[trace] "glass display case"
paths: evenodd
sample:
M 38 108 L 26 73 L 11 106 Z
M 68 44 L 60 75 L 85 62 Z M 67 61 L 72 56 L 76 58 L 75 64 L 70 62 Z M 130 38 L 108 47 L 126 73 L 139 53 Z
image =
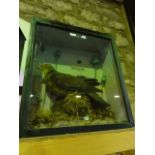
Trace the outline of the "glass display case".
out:
M 88 30 L 59 23 L 40 20 L 33 20 L 30 35 L 26 69 L 22 97 L 20 111 L 20 137 L 38 136 L 58 134 L 97 131 L 116 129 L 133 127 L 134 124 L 129 102 L 119 61 L 115 44 L 111 36 L 97 32 Z

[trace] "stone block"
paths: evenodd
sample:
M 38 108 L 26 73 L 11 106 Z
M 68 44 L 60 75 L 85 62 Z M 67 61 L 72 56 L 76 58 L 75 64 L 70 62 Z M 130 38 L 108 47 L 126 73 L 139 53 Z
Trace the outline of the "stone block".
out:
M 81 4 L 82 7 L 86 9 L 86 8 L 91 9 L 92 6 L 91 3 L 86 2 L 88 1 L 82 1 Z
M 126 77 L 125 82 L 127 86 L 128 91 L 130 92 L 132 87 L 134 87 L 134 81 L 129 78 Z
M 66 14 L 63 18 L 65 22 L 69 23 L 71 25 L 77 26 L 89 29 L 97 31 L 99 30 L 98 26 L 97 26 L 93 24 L 88 23 L 78 19 L 73 16 L 67 15 Z
M 79 0 L 69 0 L 72 2 L 76 4 L 79 4 Z
M 114 10 L 119 13 L 121 13 L 121 9 L 117 8 L 114 9 Z
M 105 8 L 109 8 L 109 4 L 105 2 L 102 0 L 89 0 L 89 3 L 94 6 L 98 6 L 102 8 L 105 7 Z
M 103 16 L 102 19 L 103 24 L 107 24 L 108 18 L 105 16 Z
M 53 3 L 53 9 L 54 7 L 57 11 L 61 10 L 59 11 L 67 11 L 72 10 L 72 5 L 69 3 L 68 3 L 61 1 L 55 1 L 55 3 Z
M 53 10 L 49 9 L 48 8 L 45 12 L 45 17 L 51 20 L 54 20 L 59 19 L 58 13 L 57 15 Z
M 41 0 L 42 3 L 46 5 L 52 4 L 52 3 L 56 1 L 54 0 Z
M 70 3 L 62 2 L 64 1 L 52 0 L 42 0 L 42 2 L 43 2 L 45 6 L 50 7 L 51 7 L 56 11 L 71 11 L 73 9 L 71 4 Z
M 133 64 L 135 62 L 134 55 L 130 53 L 132 51 L 128 51 L 127 55 L 126 55 L 129 62 Z
M 110 9 L 105 8 L 101 8 L 100 12 L 99 10 L 98 10 L 100 13 L 101 14 L 105 16 L 105 15 L 110 19 L 119 20 L 120 18 L 119 14 L 114 11 L 113 10 L 113 9 L 108 8 Z
M 100 22 L 100 15 L 89 11 L 87 10 L 82 10 L 81 15 L 83 17 L 87 20 L 91 22 Z
M 103 28 L 103 32 L 106 33 L 111 33 L 113 31 L 109 28 L 104 26 L 105 27 L 101 27 Z
M 96 31 L 99 31 L 99 27 L 93 24 L 92 24 L 85 22 L 81 22 L 83 21 L 79 22 L 79 26 L 84 28 Z
M 118 30 L 125 30 L 125 25 L 122 23 L 115 21 L 110 21 L 108 24 L 109 26 Z
M 21 10 L 25 12 L 30 12 L 30 13 L 35 10 L 33 9 L 36 7 L 34 7 L 30 4 L 23 2 L 19 2 L 19 6 L 20 10 Z
M 34 10 L 35 12 L 41 15 L 46 15 L 45 10 L 45 9 L 39 7 L 35 7 Z
M 65 15 L 63 18 L 65 22 L 69 23 L 71 25 L 77 25 L 78 23 L 78 22 L 77 18 L 73 17 L 75 16 Z
M 130 44 L 129 43 L 126 37 L 122 36 L 122 35 L 117 33 L 116 36 L 115 41 L 116 39 L 116 45 L 119 47 L 126 47 Z

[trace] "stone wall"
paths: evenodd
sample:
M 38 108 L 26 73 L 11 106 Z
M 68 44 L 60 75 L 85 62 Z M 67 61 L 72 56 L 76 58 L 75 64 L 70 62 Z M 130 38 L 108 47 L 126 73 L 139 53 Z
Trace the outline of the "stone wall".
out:
M 107 0 L 20 0 L 19 6 L 20 12 L 20 17 L 30 22 L 32 16 L 34 16 L 45 19 L 62 22 L 68 24 L 89 29 L 94 30 L 99 32 L 111 34 L 115 39 L 122 68 L 130 100 L 133 113 L 134 115 L 134 57 L 134 45 L 128 25 L 126 16 L 123 5 Z

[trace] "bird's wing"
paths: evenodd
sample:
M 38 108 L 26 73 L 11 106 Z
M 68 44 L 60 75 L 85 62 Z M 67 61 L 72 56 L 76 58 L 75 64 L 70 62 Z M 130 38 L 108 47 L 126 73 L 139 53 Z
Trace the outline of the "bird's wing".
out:
M 56 83 L 58 87 L 68 90 L 83 90 L 87 89 L 87 84 L 84 80 L 79 78 L 80 77 L 73 77 L 75 76 L 59 73 L 57 73 L 54 77 L 55 83 Z

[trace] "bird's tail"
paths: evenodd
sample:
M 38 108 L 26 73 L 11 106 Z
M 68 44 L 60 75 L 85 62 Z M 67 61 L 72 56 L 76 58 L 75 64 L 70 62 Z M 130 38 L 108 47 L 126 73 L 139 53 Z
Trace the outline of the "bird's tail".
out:
M 110 106 L 107 102 L 102 99 L 97 93 L 90 93 L 88 92 L 87 94 L 90 99 L 92 100 L 95 105 L 94 106 L 98 107 L 96 106 L 101 107 L 102 107 L 106 108 Z
M 86 79 L 85 81 L 91 85 L 96 86 L 101 84 L 95 79 Z
M 88 84 L 93 86 L 97 86 L 101 84 L 96 80 L 98 79 L 91 78 L 87 78 L 83 76 L 76 76 L 86 81 L 87 83 Z

